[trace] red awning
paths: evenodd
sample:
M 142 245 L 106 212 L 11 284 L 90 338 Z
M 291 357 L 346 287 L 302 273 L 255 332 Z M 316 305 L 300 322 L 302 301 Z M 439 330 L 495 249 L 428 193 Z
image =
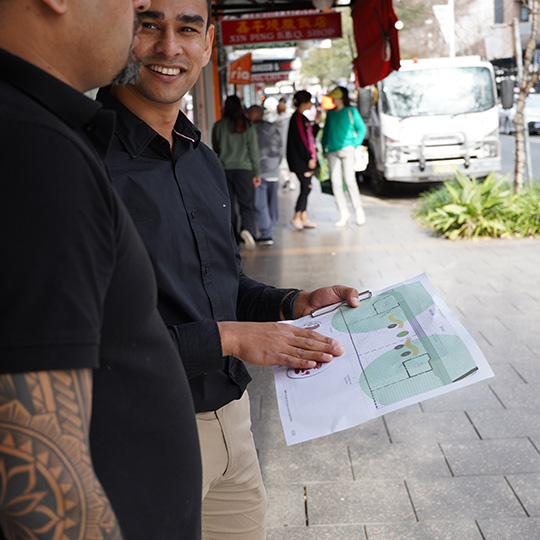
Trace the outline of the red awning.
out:
M 400 58 L 398 36 L 398 32 L 395 26 L 397 19 L 392 4 L 392 0 L 357 0 L 352 11 L 354 33 L 358 57 L 353 62 L 359 88 L 367 86 L 381 80 L 394 70 L 398 70 L 400 66 Z

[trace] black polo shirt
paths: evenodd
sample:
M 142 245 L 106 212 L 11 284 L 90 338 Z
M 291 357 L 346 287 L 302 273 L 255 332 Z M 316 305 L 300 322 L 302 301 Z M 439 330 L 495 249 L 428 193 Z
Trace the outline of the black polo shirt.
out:
M 85 368 L 94 368 L 93 400 L 90 442 L 95 470 L 106 491 L 127 540 L 200 539 L 201 467 L 193 404 L 183 366 L 156 308 L 157 294 L 152 268 L 144 247 L 124 207 L 114 191 L 102 160 L 112 137 L 114 114 L 41 70 L 0 49 L 0 150 L 1 154 L 0 239 L 2 254 L 0 277 L 0 367 L 2 373 Z M 60 508 L 77 524 L 80 519 L 76 508 Z M 26 459 L 22 450 L 18 458 L 22 466 Z
M 113 97 L 107 89 L 101 89 L 97 97 L 105 107 L 116 111 L 117 119 L 115 134 L 107 160 L 115 187 L 125 203 L 148 250 L 155 270 L 158 284 L 158 308 L 180 352 L 189 380 L 197 412 L 215 410 L 241 396 L 250 379 L 243 362 L 233 357 L 223 357 L 217 321 L 278 321 L 281 298 L 291 289 L 276 289 L 248 278 L 243 272 L 231 225 L 231 211 L 224 170 L 215 153 L 202 143 L 200 131 L 180 112 L 175 126 L 173 152 L 167 141 Z

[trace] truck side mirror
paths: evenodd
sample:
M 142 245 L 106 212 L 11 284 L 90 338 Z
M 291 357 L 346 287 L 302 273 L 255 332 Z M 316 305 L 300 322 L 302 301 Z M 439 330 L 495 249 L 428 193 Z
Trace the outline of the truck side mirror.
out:
M 500 91 L 501 102 L 503 109 L 508 109 L 512 108 L 514 102 L 513 95 L 514 81 L 509 78 L 501 80 Z

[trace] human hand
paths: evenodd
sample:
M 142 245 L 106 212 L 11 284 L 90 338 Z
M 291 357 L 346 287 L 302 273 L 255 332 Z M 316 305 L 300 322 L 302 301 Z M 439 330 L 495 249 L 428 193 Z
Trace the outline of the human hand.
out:
M 299 328 L 289 324 L 275 323 L 229 322 L 217 322 L 221 338 L 223 355 L 232 355 L 248 363 L 263 366 L 281 365 L 297 369 L 312 369 L 320 362 L 326 363 L 332 361 L 334 357 L 343 354 L 343 350 L 339 342 L 323 335 L 311 329 Z
M 309 169 L 315 169 L 317 163 L 316 159 L 313 159 L 313 158 L 308 161 L 308 165 Z
M 254 177 L 253 180 L 253 184 L 255 188 L 256 188 L 261 185 L 262 181 L 260 177 Z
M 315 310 L 341 301 L 346 300 L 351 307 L 357 307 L 360 303 L 358 290 L 354 288 L 338 285 L 322 288 L 313 291 L 301 291 L 294 302 L 294 319 L 308 315 Z

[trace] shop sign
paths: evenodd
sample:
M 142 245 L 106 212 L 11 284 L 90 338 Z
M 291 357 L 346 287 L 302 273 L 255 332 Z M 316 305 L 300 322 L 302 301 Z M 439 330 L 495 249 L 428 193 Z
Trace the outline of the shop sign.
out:
M 229 76 L 228 80 L 229 84 L 251 84 L 252 55 L 250 53 L 229 63 Z
M 253 61 L 251 69 L 252 75 L 263 73 L 288 72 L 292 70 L 291 64 L 293 60 L 287 60 L 275 60 Z
M 289 76 L 289 72 L 279 72 L 275 73 L 267 73 L 253 74 L 251 79 L 252 83 L 274 83 L 280 81 L 288 80 Z
M 220 21 L 223 45 L 233 45 L 262 43 L 282 41 L 318 40 L 338 38 L 342 36 L 341 23 L 341 14 L 336 12 L 324 13 L 315 13 L 291 16 L 248 18 L 225 20 Z

